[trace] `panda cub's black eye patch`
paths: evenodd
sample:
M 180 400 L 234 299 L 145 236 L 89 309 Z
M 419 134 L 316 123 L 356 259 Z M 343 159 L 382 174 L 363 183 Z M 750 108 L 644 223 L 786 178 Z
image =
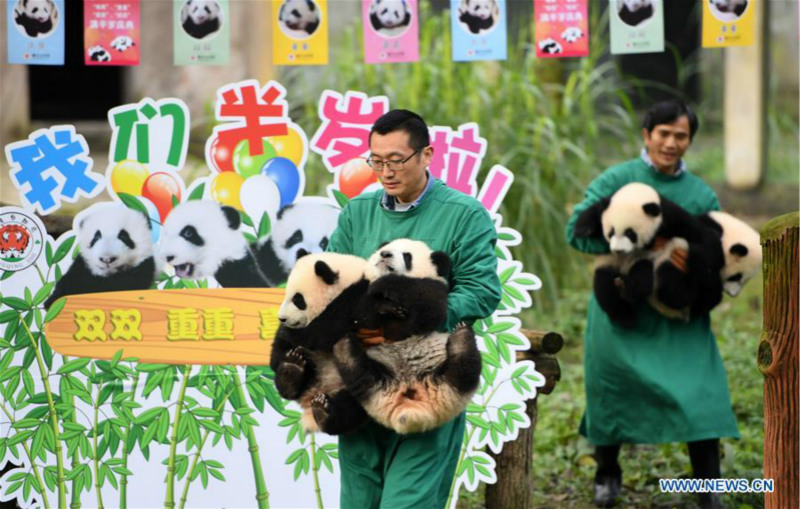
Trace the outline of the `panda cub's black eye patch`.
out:
M 304 310 L 308 307 L 307 306 L 306 302 L 302 294 L 298 293 L 297 293 L 293 296 L 292 301 L 292 303 L 300 310 Z
M 123 230 L 120 231 L 118 235 L 118 239 L 122 242 L 130 249 L 135 249 L 135 244 L 127 231 L 123 229 Z
M 743 277 L 741 273 L 737 273 L 737 274 L 731 276 L 726 279 L 727 281 L 732 282 L 737 282 L 741 281 Z
M 101 238 L 102 236 L 100 231 L 98 229 L 94 235 L 89 245 L 90 248 L 94 246 Z
M 413 258 L 411 254 L 412 253 L 404 252 L 403 257 L 405 265 L 407 271 L 410 271 L 412 266 L 412 260 Z
M 629 228 L 625 230 L 625 235 L 631 242 L 635 244 L 637 241 L 638 237 L 636 233 L 630 228 Z
M 285 243 L 284 247 L 288 249 L 297 244 L 303 241 L 303 235 L 301 230 L 296 230 Z
M 608 235 L 608 237 L 609 239 L 614 236 L 615 232 L 615 229 L 612 227 L 609 232 Z
M 179 235 L 188 242 L 197 246 L 204 246 L 204 240 L 200 236 L 197 231 L 193 226 L 185 226 L 181 231 Z
M 291 14 L 297 18 L 299 18 L 301 17 L 301 13 L 297 9 L 293 9 L 291 12 Z
M 328 245 L 329 241 L 328 237 L 323 237 L 319 244 L 319 245 L 323 252 L 324 251 L 326 250 Z

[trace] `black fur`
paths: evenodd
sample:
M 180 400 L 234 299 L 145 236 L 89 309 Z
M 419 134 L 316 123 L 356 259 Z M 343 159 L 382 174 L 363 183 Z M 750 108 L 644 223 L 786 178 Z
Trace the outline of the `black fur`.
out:
M 374 30 L 377 31 L 386 28 L 381 21 L 378 16 L 376 12 L 370 13 L 370 22 Z M 401 26 L 407 26 L 410 22 L 411 15 L 407 10 L 405 16 L 401 23 L 396 26 L 390 28 L 397 28 Z
M 338 273 L 332 270 L 331 267 L 322 261 L 317 261 L 314 266 L 315 270 L 315 274 L 321 278 L 326 284 L 331 285 L 335 284 L 339 277 Z
M 448 339 L 447 346 L 447 356 L 444 362 L 437 371 L 437 375 L 462 394 L 475 391 L 479 385 L 482 366 L 482 358 L 476 342 L 474 332 L 471 326 L 463 325 L 453 330 Z
M 614 267 L 607 266 L 597 268 L 594 273 L 593 289 L 595 297 L 599 305 L 613 323 L 620 326 L 630 328 L 636 326 L 636 304 L 628 298 L 629 293 L 625 291 L 626 283 L 624 276 Z
M 38 20 L 29 17 L 23 13 L 18 13 L 15 18 L 15 22 L 19 25 L 23 27 L 27 35 L 31 37 L 38 37 L 39 34 L 45 34 L 51 31 L 53 27 L 52 19 L 49 19 L 44 22 L 39 22 Z
M 73 262 L 67 271 L 57 283 L 52 294 L 45 302 L 45 308 L 49 308 L 55 300 L 64 296 L 80 294 L 112 291 L 143 290 L 151 287 L 155 279 L 155 263 L 153 257 L 148 257 L 136 266 L 123 269 L 116 273 L 107 277 L 97 276 L 90 271 L 82 255 L 79 255 Z
M 472 15 L 469 11 L 461 13 L 458 20 L 467 25 L 471 33 L 478 34 L 482 30 L 490 29 L 494 23 L 494 19 L 491 16 L 485 20 Z
M 271 237 L 260 245 L 251 245 L 256 257 L 258 265 L 261 271 L 270 283 L 270 286 L 276 286 L 287 281 L 288 277 L 288 273 L 284 270 L 281 262 L 274 250 Z
M 187 17 L 182 26 L 185 32 L 194 38 L 201 39 L 212 33 L 216 32 L 220 27 L 220 22 L 218 18 L 211 19 L 199 25 L 194 22 L 191 17 Z
M 574 236 L 580 238 L 604 238 L 602 227 L 602 213 L 607 209 L 611 199 L 607 197 L 600 200 L 596 203 L 582 212 L 578 217 L 574 227 Z
M 214 277 L 221 286 L 227 288 L 260 288 L 271 287 L 270 283 L 260 270 L 256 259 L 249 247 L 244 257 L 237 260 L 226 260 L 216 270 Z
M 653 9 L 652 4 L 634 11 L 630 11 L 625 5 L 619 12 L 620 19 L 629 26 L 637 26 L 644 21 L 651 18 L 653 14 Z

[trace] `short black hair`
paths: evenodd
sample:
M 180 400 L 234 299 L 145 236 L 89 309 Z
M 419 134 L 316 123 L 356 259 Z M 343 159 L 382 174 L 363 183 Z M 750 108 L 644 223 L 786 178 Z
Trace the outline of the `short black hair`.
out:
M 397 131 L 403 131 L 409 134 L 409 145 L 415 151 L 420 150 L 430 145 L 430 139 L 427 125 L 421 116 L 411 111 L 403 109 L 397 109 L 387 112 L 376 120 L 371 129 L 369 140 L 374 132 L 383 135 Z
M 690 140 L 693 138 L 699 128 L 699 121 L 694 111 L 682 101 L 677 99 L 672 99 L 655 103 L 646 113 L 643 120 L 642 125 L 650 134 L 656 125 L 665 124 L 669 124 L 674 122 L 684 115 L 688 118 L 690 130 Z

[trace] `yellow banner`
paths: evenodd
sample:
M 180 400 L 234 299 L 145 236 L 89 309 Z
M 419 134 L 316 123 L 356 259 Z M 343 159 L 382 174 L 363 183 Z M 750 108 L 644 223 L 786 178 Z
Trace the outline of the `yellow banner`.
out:
M 730 0 L 726 2 L 715 2 L 708 0 L 702 0 L 703 9 L 702 28 L 702 46 L 709 48 L 732 46 L 748 46 L 754 44 L 754 38 L 756 2 L 761 0 Z
M 328 33 L 328 21 L 327 0 L 273 0 L 273 60 L 276 65 L 326 65 L 328 61 L 329 46 Z
M 123 358 L 136 357 L 141 362 L 174 364 L 267 365 L 274 336 L 279 324 L 277 316 L 279 307 L 284 297 L 284 289 L 262 288 L 245 289 L 194 289 L 111 292 L 68 296 L 65 304 L 55 319 L 45 325 L 45 336 L 52 349 L 63 355 L 101 359 L 111 359 L 118 350 L 123 349 Z M 61 299 L 51 307 L 61 306 Z

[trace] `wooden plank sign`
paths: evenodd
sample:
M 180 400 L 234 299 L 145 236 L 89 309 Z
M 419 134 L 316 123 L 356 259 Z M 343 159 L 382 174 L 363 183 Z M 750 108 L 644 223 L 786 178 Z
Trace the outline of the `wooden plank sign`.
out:
M 63 355 L 101 359 L 111 359 L 118 350 L 123 349 L 123 358 L 134 357 L 146 363 L 237 365 L 268 365 L 274 335 L 279 325 L 278 310 L 285 294 L 284 289 L 272 288 L 224 289 L 211 289 L 149 290 L 99 293 L 68 296 L 65 304 L 55 319 L 45 324 L 45 336 L 52 349 Z M 60 299 L 52 307 L 61 305 Z

